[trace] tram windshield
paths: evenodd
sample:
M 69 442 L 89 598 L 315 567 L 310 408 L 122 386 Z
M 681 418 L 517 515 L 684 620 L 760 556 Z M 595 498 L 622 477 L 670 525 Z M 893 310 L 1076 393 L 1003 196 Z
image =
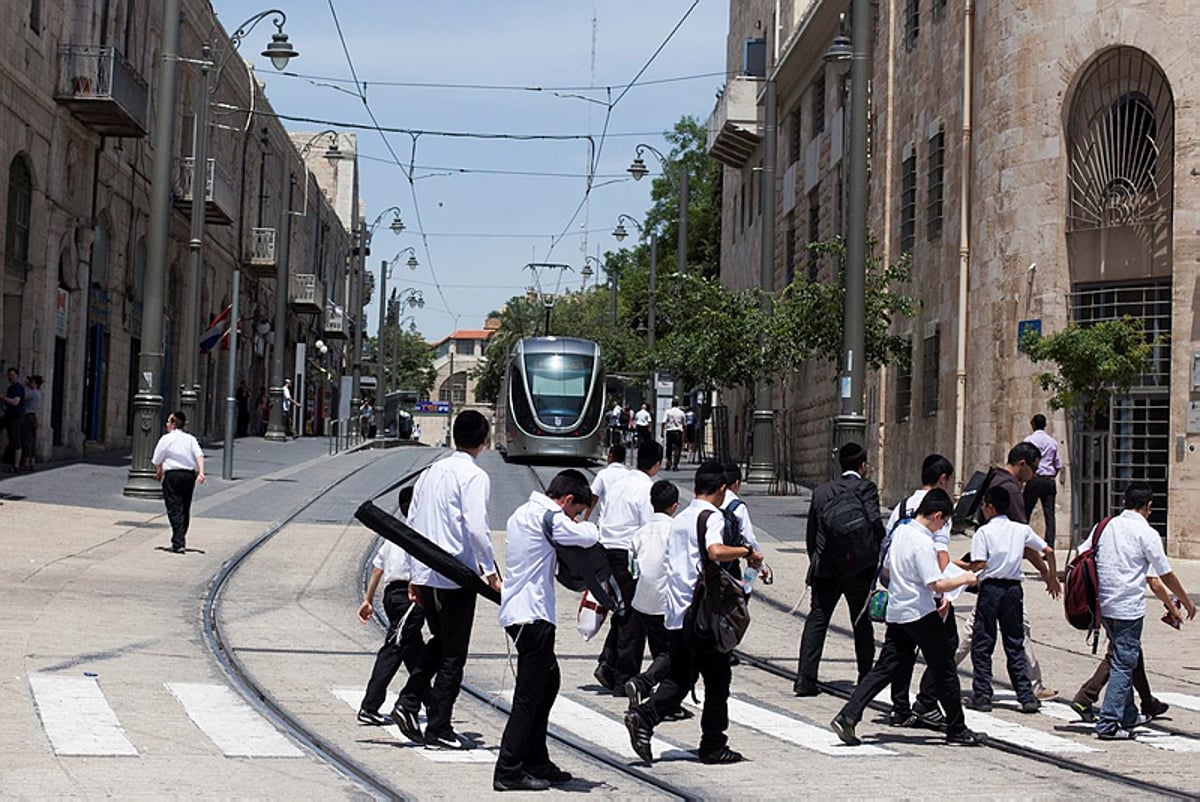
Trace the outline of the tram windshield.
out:
M 593 357 L 576 354 L 526 354 L 524 358 L 526 375 L 536 416 L 543 419 L 559 417 L 574 420 L 582 413 L 593 371 Z

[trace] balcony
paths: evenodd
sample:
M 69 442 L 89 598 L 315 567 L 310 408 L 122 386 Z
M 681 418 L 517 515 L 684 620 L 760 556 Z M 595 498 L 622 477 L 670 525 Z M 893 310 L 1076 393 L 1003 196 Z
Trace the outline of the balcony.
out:
M 247 251 L 246 271 L 257 278 L 268 279 L 276 278 L 276 228 L 251 228 Z
M 232 183 L 226 174 L 216 163 L 216 159 L 210 158 L 208 164 L 205 199 L 205 222 L 214 225 L 229 225 L 233 222 L 235 211 L 235 195 Z M 193 200 L 193 190 L 192 183 L 194 158 L 186 157 L 177 161 L 175 204 L 177 208 L 190 214 Z
M 58 50 L 58 72 L 54 100 L 69 109 L 77 119 L 95 133 L 110 137 L 145 137 L 148 130 L 148 84 L 114 48 L 83 44 L 61 44 Z
M 708 120 L 707 153 L 727 166 L 739 168 L 744 166 L 762 141 L 759 125 L 757 95 L 763 80 L 737 75 L 728 82 Z
M 324 308 L 324 287 L 319 283 L 315 274 L 293 274 L 290 278 L 290 286 L 289 299 L 291 307 L 296 313 L 311 314 L 321 314 Z
M 347 339 L 349 332 L 348 321 L 343 308 L 337 305 L 327 304 L 325 311 L 325 317 L 323 331 L 324 339 Z

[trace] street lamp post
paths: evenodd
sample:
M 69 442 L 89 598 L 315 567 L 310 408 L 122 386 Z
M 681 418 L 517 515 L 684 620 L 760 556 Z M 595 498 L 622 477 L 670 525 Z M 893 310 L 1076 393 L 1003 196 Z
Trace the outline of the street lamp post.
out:
M 138 390 L 133 399 L 134 427 L 131 466 L 123 493 L 130 497 L 161 498 L 161 485 L 155 480 L 152 460 L 155 438 L 162 415 L 163 317 L 163 291 L 165 283 L 171 214 L 172 158 L 175 129 L 180 28 L 180 0 L 164 0 L 159 79 L 157 96 L 151 193 L 151 216 L 149 226 L 149 262 L 146 274 L 141 337 L 142 349 L 139 355 Z M 264 18 L 274 15 L 277 32 L 263 54 L 269 56 L 276 69 L 284 69 L 290 59 L 298 55 L 283 32 L 286 15 L 273 9 L 252 16 L 230 36 L 231 47 L 225 55 L 226 60 L 249 32 Z M 203 178 L 198 183 L 193 175 L 193 209 L 206 200 L 207 161 L 205 157 Z M 206 93 L 198 111 L 206 116 L 208 97 Z M 184 339 L 196 332 L 194 323 L 189 330 L 185 329 Z
M 649 173 L 642 156 L 643 152 L 649 152 L 657 158 L 668 178 L 679 192 L 678 211 L 677 270 L 681 275 L 687 272 L 688 221 L 687 214 L 689 199 L 689 173 L 681 161 L 678 166 L 678 180 L 668 171 L 669 163 L 667 157 L 654 147 L 646 144 L 637 144 L 635 158 L 627 170 L 637 182 Z
M 645 227 L 632 216 L 619 213 L 617 225 L 612 233 L 617 242 L 622 242 L 628 234 L 624 226 L 624 222 L 628 221 L 636 227 L 643 236 L 649 235 L 650 257 L 648 280 L 647 321 L 647 347 L 652 357 L 656 342 L 656 287 L 657 265 L 657 227 L 650 227 L 648 233 Z M 656 367 L 650 378 L 650 397 L 654 397 L 657 374 Z M 615 300 L 614 302 L 613 315 L 615 319 Z
M 543 307 L 545 314 L 544 329 L 543 336 L 551 336 L 550 324 L 552 311 L 558 299 L 562 284 L 564 273 L 573 269 L 569 265 L 553 263 L 530 263 L 525 265 L 524 269 L 529 269 L 533 275 L 535 288 Z M 553 291 L 548 291 L 542 286 L 541 274 L 548 270 L 558 271 L 558 278 Z
M 388 301 L 387 294 L 387 281 L 391 266 L 405 253 L 410 253 L 406 264 L 411 270 L 415 270 L 419 263 L 415 257 L 415 247 L 409 246 L 400 250 L 392 259 L 381 262 L 380 279 L 380 308 L 377 332 L 377 359 L 376 370 L 377 382 L 375 404 L 377 408 L 382 408 L 382 403 L 386 388 L 385 357 L 385 343 L 384 332 Z M 384 427 L 379 426 L 377 430 L 377 436 L 381 436 Z M 423 296 L 419 301 L 419 305 L 424 306 Z
M 388 228 L 398 235 L 405 227 L 401 219 L 401 210 L 394 205 L 382 211 L 368 227 L 360 220 L 356 233 L 357 247 L 354 261 L 356 279 L 351 283 L 357 288 L 353 303 L 355 319 L 352 362 L 352 379 L 351 402 L 353 410 L 357 410 L 361 404 L 362 346 L 364 323 L 363 304 L 362 300 L 366 270 L 366 257 L 373 232 L 388 212 L 392 212 L 394 216 Z
M 776 194 L 775 190 L 777 127 L 776 85 L 774 79 L 768 78 L 764 83 L 764 122 L 761 208 L 763 221 L 760 254 L 760 289 L 764 292 L 763 301 L 765 305 L 767 293 L 773 293 L 774 283 Z M 774 457 L 775 443 L 774 414 L 770 384 L 765 369 L 760 375 L 755 387 L 755 405 L 752 421 L 752 439 L 751 458 L 746 481 L 752 483 L 767 483 L 773 481 L 775 473 Z M 859 5 L 864 6 L 869 4 L 860 0 Z
M 615 270 L 610 270 L 598 257 L 589 255 L 584 257 L 584 267 L 580 273 L 586 278 L 596 274 L 596 270 L 601 270 L 608 274 L 610 288 L 610 325 L 615 327 L 617 315 L 617 279 Z M 590 265 L 595 265 L 595 271 Z

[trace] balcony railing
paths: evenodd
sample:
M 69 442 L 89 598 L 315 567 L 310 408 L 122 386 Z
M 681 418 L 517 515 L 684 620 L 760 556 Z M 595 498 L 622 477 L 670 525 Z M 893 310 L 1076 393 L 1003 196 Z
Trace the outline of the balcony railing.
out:
M 273 278 L 276 274 L 276 228 L 255 227 L 250 229 L 250 235 L 247 248 L 246 265 L 247 270 L 253 275 L 260 278 Z
M 708 120 L 707 152 L 723 164 L 736 168 L 744 166 L 760 143 L 762 138 L 759 128 L 757 94 L 762 83 L 760 79 L 737 75 L 728 82 Z
M 205 198 L 205 219 L 208 224 L 229 225 L 234 221 L 235 197 L 232 182 L 214 159 L 210 157 L 208 164 Z M 182 209 L 190 210 L 193 200 L 193 157 L 186 157 L 177 161 L 177 184 L 176 205 Z
M 68 108 L 77 119 L 94 132 L 109 137 L 143 137 L 148 133 L 148 84 L 114 48 L 85 44 L 61 44 L 58 51 L 58 71 L 55 96 L 56 101 Z
M 344 339 L 349 335 L 348 321 L 343 308 L 339 306 L 326 304 L 325 317 L 323 330 L 325 339 Z
M 290 286 L 289 299 L 293 310 L 299 313 L 311 313 L 320 314 L 324 307 L 324 287 L 319 283 L 315 274 L 293 274 L 290 278 Z

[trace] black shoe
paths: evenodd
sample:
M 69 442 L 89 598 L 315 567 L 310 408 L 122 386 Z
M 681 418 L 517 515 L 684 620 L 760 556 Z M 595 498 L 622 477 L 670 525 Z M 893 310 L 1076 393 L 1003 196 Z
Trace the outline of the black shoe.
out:
M 391 718 L 403 735 L 411 741 L 418 743 L 423 743 L 423 735 L 420 726 L 418 711 L 409 711 L 398 705 L 392 710 Z
M 514 778 L 493 777 L 493 789 L 498 792 L 511 791 L 544 791 L 550 788 L 551 782 L 538 778 L 526 773 Z
M 662 721 L 667 722 L 673 722 L 682 721 L 694 718 L 694 712 L 682 707 L 678 707 L 662 715 Z
M 1077 701 L 1072 701 L 1071 706 L 1072 710 L 1080 716 L 1081 721 L 1088 723 L 1094 723 L 1097 717 L 1095 709 L 1092 705 Z
M 546 781 L 553 785 L 565 784 L 573 779 L 573 775 L 552 763 L 548 763 L 540 766 L 527 767 L 526 772 L 529 776 Z
M 598 664 L 592 675 L 600 685 L 607 690 L 612 691 L 616 689 L 616 681 L 612 669 L 603 664 Z
M 1041 707 L 1041 703 L 1035 697 L 1034 699 L 1021 702 L 1020 707 L 1020 712 L 1024 714 L 1033 714 L 1038 712 Z
M 1136 736 L 1132 730 L 1119 727 L 1109 731 L 1098 731 L 1097 736 L 1099 740 L 1108 741 L 1135 740 Z
M 1141 705 L 1142 713 L 1148 716 L 1152 719 L 1164 715 L 1169 709 L 1169 705 L 1157 699 L 1152 699 L 1146 702 Z
M 794 683 L 793 690 L 794 695 L 798 697 L 812 697 L 820 694 L 820 688 L 815 684 L 810 684 L 806 682 L 798 682 Z
M 625 695 L 629 701 L 629 708 L 631 709 L 644 703 L 649 694 L 642 691 L 642 687 L 636 677 L 626 682 L 624 686 Z
M 427 748 L 443 750 L 470 750 L 476 748 L 476 743 L 452 731 L 449 733 L 437 736 L 432 736 L 427 733 L 424 739 L 424 743 Z
M 889 714 L 888 722 L 890 726 L 905 728 L 909 728 L 917 726 L 921 721 L 913 711 L 909 710 L 892 710 Z
M 624 722 L 630 737 L 631 746 L 636 754 L 643 760 L 648 763 L 652 762 L 653 756 L 651 746 L 651 738 L 653 734 L 653 730 L 645 721 L 643 716 L 636 710 L 628 710 L 624 717 Z
M 170 545 L 169 551 L 176 554 L 184 554 L 187 549 L 183 546 Z
M 711 765 L 716 764 L 730 764 L 740 762 L 745 759 L 742 754 L 725 746 L 713 752 L 699 754 L 699 758 L 702 763 Z
M 962 704 L 964 708 L 979 712 L 991 712 L 993 708 L 990 700 L 977 700 L 972 697 L 963 697 Z
M 972 731 L 968 729 L 964 729 L 960 731 L 952 734 L 947 734 L 946 741 L 947 745 L 966 746 L 981 746 L 985 744 L 987 740 L 986 734 Z
M 855 732 L 855 725 L 847 720 L 840 712 L 831 722 L 831 727 L 841 741 L 848 746 L 857 746 L 861 744 L 861 740 L 857 736 Z
M 936 729 L 944 728 L 946 720 L 944 715 L 940 709 L 936 706 L 928 710 L 924 710 L 914 707 L 912 712 L 919 722 L 929 727 Z
M 384 726 L 392 722 L 388 717 L 384 716 L 379 713 L 360 708 L 357 714 L 357 719 L 361 724 L 373 726 Z

